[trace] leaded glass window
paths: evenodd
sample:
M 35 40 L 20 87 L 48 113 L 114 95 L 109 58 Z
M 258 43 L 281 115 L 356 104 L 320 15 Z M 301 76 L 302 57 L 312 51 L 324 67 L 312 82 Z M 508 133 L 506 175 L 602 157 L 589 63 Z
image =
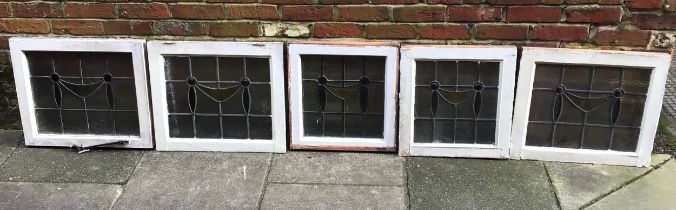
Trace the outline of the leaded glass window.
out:
M 329 55 L 302 55 L 301 60 L 303 92 L 303 123 L 305 136 L 332 137 L 383 138 L 384 88 L 385 66 L 385 57 L 375 56 L 351 56 Z
M 138 106 L 137 105 L 133 62 L 131 53 L 91 52 L 66 52 L 26 51 L 25 54 L 30 72 L 30 81 L 33 93 L 38 133 L 45 134 L 94 134 L 139 136 Z
M 623 151 L 631 152 L 637 149 L 638 140 L 647 93 L 652 71 L 650 69 L 589 65 L 537 64 L 534 79 L 526 145 L 530 146 L 585 149 Z
M 416 62 L 414 143 L 454 143 L 477 144 L 494 144 L 495 138 L 498 86 L 500 62 L 466 61 L 428 61 L 422 60 Z
M 164 56 L 164 64 L 166 80 L 166 88 L 168 111 L 169 135 L 173 138 L 247 139 L 272 139 L 271 95 L 269 58 L 263 57 L 232 57 L 210 56 L 185 56 Z

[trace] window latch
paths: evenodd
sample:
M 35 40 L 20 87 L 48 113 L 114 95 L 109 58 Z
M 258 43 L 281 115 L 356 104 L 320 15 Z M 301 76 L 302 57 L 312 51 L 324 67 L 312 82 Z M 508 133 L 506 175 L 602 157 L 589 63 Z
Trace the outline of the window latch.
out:
M 77 145 L 72 145 L 70 148 L 79 153 L 82 153 L 89 152 L 91 148 L 114 145 L 125 145 L 129 143 L 129 141 L 114 141 L 116 142 L 111 142 L 94 145 L 87 146 Z

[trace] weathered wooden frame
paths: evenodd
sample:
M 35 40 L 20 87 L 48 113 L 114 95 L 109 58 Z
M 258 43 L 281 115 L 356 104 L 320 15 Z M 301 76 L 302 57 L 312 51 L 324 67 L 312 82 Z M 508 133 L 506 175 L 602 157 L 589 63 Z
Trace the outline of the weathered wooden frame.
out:
M 93 39 L 71 38 L 11 38 L 9 42 L 18 99 L 25 140 L 25 144 L 31 146 L 79 146 L 83 147 L 120 141 L 130 141 L 126 144 L 114 145 L 109 147 L 134 148 L 153 148 L 152 132 L 146 74 L 145 51 L 145 40 L 131 39 Z M 39 134 L 35 110 L 29 70 L 28 61 L 25 55 L 25 51 L 83 52 L 84 52 L 120 52 L 131 53 L 133 62 L 137 105 L 138 105 L 139 128 L 140 136 L 122 136 L 75 134 Z
M 630 52 L 591 50 L 537 48 L 525 47 L 522 53 L 517 91 L 512 139 L 511 157 L 515 159 L 530 159 L 550 161 L 576 162 L 615 165 L 637 166 L 641 167 L 650 165 L 651 155 L 655 135 L 660 114 L 669 64 L 672 56 L 664 53 Z M 635 67 L 648 68 L 652 69 L 652 73 L 646 99 L 637 149 L 635 152 L 625 152 L 602 150 L 555 148 L 527 146 L 525 144 L 535 70 L 538 63 L 597 65 Z
M 399 149 L 399 155 L 404 156 L 431 156 L 454 157 L 493 158 L 509 158 L 509 149 L 513 106 L 517 51 L 516 46 L 450 46 L 406 45 L 401 47 L 401 62 L 400 100 Z M 431 143 L 414 143 L 414 118 L 415 96 L 416 60 L 458 60 L 481 61 L 495 61 L 500 62 L 499 83 L 496 118 L 495 145 L 477 144 L 453 144 Z
M 344 43 L 306 42 L 293 42 L 288 45 L 289 100 L 290 105 L 291 143 L 291 149 L 298 149 L 339 150 L 358 151 L 396 151 L 395 139 L 396 111 L 398 64 L 398 46 L 391 43 Z M 347 138 L 325 137 L 304 137 L 302 97 L 301 55 L 305 54 L 322 55 L 343 55 L 366 56 L 382 56 L 386 57 L 385 71 L 384 126 L 383 138 Z
M 286 153 L 286 132 L 283 55 L 283 43 L 279 42 L 209 42 L 187 41 L 148 41 L 148 55 L 151 79 L 152 94 L 156 135 L 157 150 L 164 151 L 215 151 L 238 152 L 263 152 Z M 270 59 L 270 71 L 272 122 L 272 140 L 236 139 L 177 138 L 169 137 L 168 116 L 168 108 L 166 100 L 166 84 L 164 64 L 164 55 L 202 55 L 266 57 Z

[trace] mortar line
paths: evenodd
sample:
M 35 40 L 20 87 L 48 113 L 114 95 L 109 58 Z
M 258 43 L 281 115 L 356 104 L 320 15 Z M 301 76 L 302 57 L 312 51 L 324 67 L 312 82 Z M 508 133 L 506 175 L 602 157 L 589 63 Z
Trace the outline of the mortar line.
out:
M 555 196 L 556 204 L 558 208 L 558 209 L 562 209 L 560 201 L 560 197 L 559 197 L 557 189 L 553 182 L 553 180 L 550 175 L 549 170 L 546 163 L 544 161 L 542 164 L 546 174 L 551 188 Z
M 129 176 L 124 182 L 125 183 L 121 184 L 121 188 L 119 193 L 116 197 L 111 204 L 108 209 L 111 210 L 113 209 L 117 202 L 124 192 L 125 189 L 129 181 L 136 172 L 136 171 L 138 168 L 143 162 L 147 153 L 152 152 L 150 151 L 144 151 L 139 160 L 138 164 L 135 165 L 131 172 Z
M 275 154 L 273 152 L 270 156 L 268 163 L 267 172 L 265 176 L 262 188 L 261 193 L 258 200 L 257 205 L 257 209 L 259 210 L 262 208 L 262 204 L 264 197 L 265 194 L 269 185 L 269 177 L 271 170 Z
M 590 201 L 580 207 L 580 209 L 585 209 L 599 201 L 614 193 L 627 186 L 635 182 L 651 173 L 656 170 L 660 168 L 665 164 L 671 160 L 675 158 L 672 156 L 664 161 L 657 164 L 653 167 L 645 172 L 635 177 L 615 188 L 606 193 L 605 193 Z

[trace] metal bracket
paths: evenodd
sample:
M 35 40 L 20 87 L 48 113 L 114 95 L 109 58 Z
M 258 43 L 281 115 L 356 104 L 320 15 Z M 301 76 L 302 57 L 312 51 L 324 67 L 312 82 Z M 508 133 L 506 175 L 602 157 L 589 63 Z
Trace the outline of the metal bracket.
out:
M 87 146 L 86 147 L 79 145 L 72 145 L 71 148 L 72 149 L 75 151 L 79 152 L 77 153 L 82 153 L 89 152 L 91 148 L 106 146 L 115 145 L 125 145 L 129 143 L 129 141 L 115 141 L 117 142 L 102 143 L 102 144 Z

